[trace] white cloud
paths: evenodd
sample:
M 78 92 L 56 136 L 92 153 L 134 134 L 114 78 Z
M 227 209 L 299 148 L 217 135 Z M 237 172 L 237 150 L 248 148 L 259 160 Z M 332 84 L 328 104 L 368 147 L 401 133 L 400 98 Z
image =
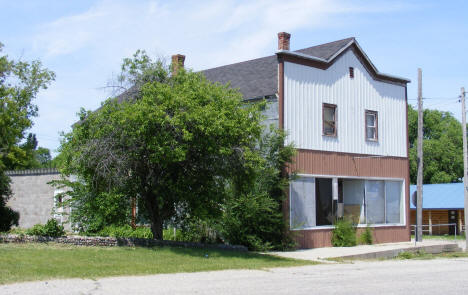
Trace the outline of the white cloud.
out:
M 103 0 L 98 2 L 83 13 L 64 17 L 41 27 L 35 39 L 35 47 L 46 52 L 45 56 L 52 57 L 72 54 L 84 49 L 93 50 L 94 54 L 109 57 L 122 57 L 140 48 L 144 48 L 168 55 L 180 50 L 189 56 L 188 60 L 193 66 L 206 68 L 213 65 L 262 55 L 266 51 L 273 52 L 272 46 L 277 31 L 291 31 L 302 28 L 312 29 L 316 27 L 326 25 L 328 17 L 338 14 L 386 10 L 397 6 L 365 5 L 355 5 L 336 0 L 242 1 L 202 1 L 190 2 L 176 1 L 166 4 L 156 1 L 118 1 Z
M 123 57 L 128 57 L 140 48 L 145 49 L 151 54 L 157 56 L 168 56 L 175 53 L 187 54 L 186 62 L 188 66 L 198 70 L 275 53 L 276 45 L 276 33 L 280 31 L 312 30 L 328 26 L 337 26 L 331 19 L 344 14 L 372 13 L 403 8 L 397 4 L 386 4 L 337 0 L 274 0 L 246 1 L 224 0 L 190 1 L 147 1 L 99 0 L 86 11 L 69 16 L 62 17 L 52 22 L 39 26 L 33 39 L 33 48 L 42 59 L 56 67 L 50 66 L 57 74 L 57 82 L 39 96 L 38 102 L 41 117 L 37 119 L 33 131 L 37 132 L 40 143 L 52 149 L 58 147 L 58 139 L 54 142 L 50 137 L 62 130 L 67 130 L 80 106 L 87 108 L 96 108 L 105 97 L 97 88 L 104 85 L 113 72 L 117 71 Z M 40 142 L 43 133 L 44 144 Z M 294 34 L 291 46 L 294 46 Z

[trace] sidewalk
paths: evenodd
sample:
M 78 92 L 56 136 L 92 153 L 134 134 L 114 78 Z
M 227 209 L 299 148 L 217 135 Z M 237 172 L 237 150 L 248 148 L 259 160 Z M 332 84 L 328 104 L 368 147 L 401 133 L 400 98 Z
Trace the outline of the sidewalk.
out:
M 439 240 L 426 240 L 422 242 L 418 242 L 415 247 L 414 239 L 412 242 L 391 243 L 370 245 L 361 245 L 353 247 L 330 247 L 310 249 L 285 252 L 272 252 L 268 254 L 289 258 L 308 260 L 321 260 L 331 258 L 356 259 L 365 259 L 388 258 L 396 257 L 400 252 L 411 251 L 424 251 L 428 253 L 454 252 L 462 250 L 455 241 Z

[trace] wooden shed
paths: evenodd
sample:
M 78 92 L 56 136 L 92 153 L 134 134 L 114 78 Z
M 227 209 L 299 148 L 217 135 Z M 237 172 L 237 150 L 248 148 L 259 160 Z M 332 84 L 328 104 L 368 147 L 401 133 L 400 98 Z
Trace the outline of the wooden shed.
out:
M 456 233 L 460 234 L 464 225 L 464 200 L 463 183 L 445 183 L 443 184 L 427 184 L 423 185 L 423 233 L 431 235 L 444 235 L 448 234 L 452 235 Z M 412 200 L 410 207 L 410 215 L 411 225 L 416 225 L 416 207 L 412 197 Z M 417 189 L 417 185 L 410 185 L 410 191 L 412 196 Z

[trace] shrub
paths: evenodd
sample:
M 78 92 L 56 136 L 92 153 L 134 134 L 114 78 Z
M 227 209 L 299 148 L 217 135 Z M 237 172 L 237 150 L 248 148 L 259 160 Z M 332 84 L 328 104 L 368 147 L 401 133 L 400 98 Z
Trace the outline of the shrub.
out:
M 22 228 L 16 227 L 11 229 L 7 232 L 10 234 L 23 235 L 25 235 L 27 230 Z
M 66 188 L 67 192 L 62 194 L 63 201 L 62 205 L 72 207 L 73 209 L 70 214 L 70 220 L 74 227 L 80 232 L 93 233 L 97 233 L 109 226 L 123 226 L 130 223 L 131 217 L 131 206 L 130 199 L 124 194 L 113 191 L 109 192 L 101 192 L 96 188 L 89 184 L 85 184 L 84 180 L 80 179 L 74 182 L 66 179 L 51 182 L 56 188 Z
M 12 226 L 16 225 L 17 226 L 18 226 L 19 218 L 19 213 L 15 211 L 3 204 L 3 200 L 0 200 L 0 232 L 6 232 L 10 230 Z M 1 197 L 0 195 L 0 199 L 3 199 L 2 195 Z
M 11 194 L 10 185 L 10 178 L 2 171 L 0 166 L 0 232 L 6 232 L 10 230 L 14 225 L 18 226 L 19 218 L 19 213 L 6 206 L 6 201 L 7 203 L 8 198 Z M 1 162 L 0 165 L 1 167 Z
M 283 248 L 281 244 L 283 236 L 283 216 L 280 208 L 280 204 L 266 193 L 249 193 L 232 199 L 227 202 L 225 211 L 222 218 L 222 226 L 221 228 L 223 235 L 230 244 L 242 245 L 246 246 L 251 250 L 263 251 L 267 250 Z
M 218 226 L 214 220 L 203 220 L 199 218 L 192 217 L 187 220 L 187 222 L 181 224 L 180 235 L 175 237 L 180 241 L 192 242 L 212 244 L 222 242 L 219 231 L 217 230 Z
M 163 230 L 163 239 L 166 240 L 176 241 L 180 241 L 181 239 L 182 234 L 180 229 L 176 229 L 172 227 L 170 227 L 168 228 Z M 175 234 L 174 232 L 175 230 Z
M 35 224 L 32 228 L 26 230 L 26 234 L 29 235 L 41 236 L 45 236 L 44 231 L 43 225 L 39 224 Z
M 139 238 L 152 239 L 153 235 L 150 228 L 146 227 L 138 227 L 134 229 L 129 225 L 122 226 L 109 226 L 105 227 L 100 231 L 96 233 L 92 233 L 89 235 L 94 235 L 107 237 L 128 238 Z
M 49 219 L 45 225 L 38 224 L 34 225 L 31 229 L 26 230 L 26 234 L 31 235 L 43 236 L 58 237 L 65 235 L 64 227 L 63 226 L 58 224 L 56 220 L 52 218 L 53 219 Z
M 284 145 L 286 134 L 272 125 L 259 140 L 258 147 L 261 157 L 257 162 L 251 163 L 251 171 L 245 174 L 244 182 L 234 182 L 223 207 L 220 225 L 220 231 L 227 242 L 246 246 L 251 250 L 286 250 L 296 246 L 283 214 L 283 202 L 286 197 L 285 193 L 289 185 L 289 177 L 283 170 L 291 161 L 296 151 L 292 145 Z
M 372 229 L 368 224 L 365 229 L 360 236 L 359 239 L 360 244 L 365 244 L 369 245 L 373 244 L 373 238 Z
M 344 219 L 338 219 L 335 223 L 335 227 L 332 232 L 331 244 L 335 247 L 348 247 L 356 245 L 356 230 L 355 225 L 351 221 Z

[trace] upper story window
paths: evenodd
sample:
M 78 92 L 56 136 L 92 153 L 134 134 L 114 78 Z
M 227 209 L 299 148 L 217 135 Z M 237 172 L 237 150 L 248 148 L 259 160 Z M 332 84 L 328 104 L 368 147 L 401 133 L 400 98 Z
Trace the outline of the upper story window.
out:
M 322 112 L 323 118 L 323 135 L 328 136 L 337 136 L 336 117 L 337 119 L 336 113 L 337 115 L 337 106 L 332 104 L 328 104 L 324 103 L 323 106 L 323 114 Z
M 336 105 L 332 104 L 324 103 L 323 105 L 322 116 L 323 120 L 322 124 L 323 128 L 323 135 L 330 136 L 336 136 Z
M 378 113 L 375 111 L 366 110 L 365 113 L 365 120 L 366 136 L 366 140 L 373 141 L 377 141 L 378 139 Z

